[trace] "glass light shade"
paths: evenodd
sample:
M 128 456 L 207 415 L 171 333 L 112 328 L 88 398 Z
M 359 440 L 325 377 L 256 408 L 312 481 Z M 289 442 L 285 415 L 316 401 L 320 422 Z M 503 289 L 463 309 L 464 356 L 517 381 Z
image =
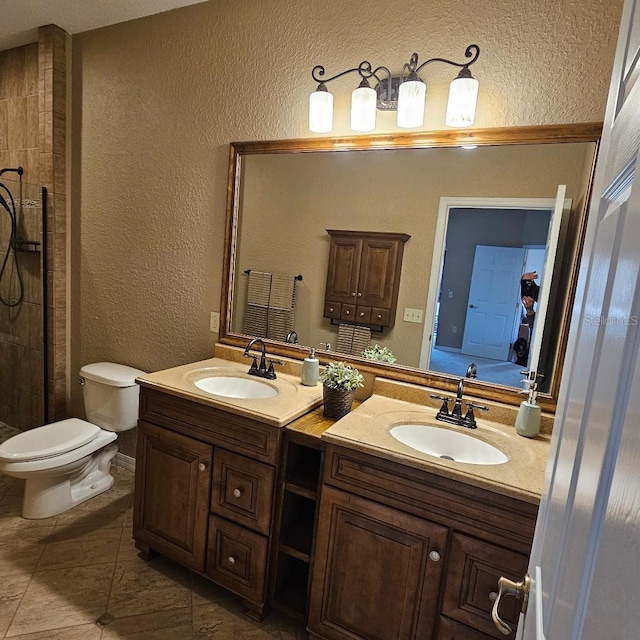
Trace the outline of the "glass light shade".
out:
M 479 82 L 475 79 L 471 77 L 458 77 L 451 82 L 446 115 L 446 125 L 452 127 L 467 127 L 472 125 L 474 121 L 477 101 Z
M 376 122 L 376 106 L 377 96 L 376 92 L 373 88 L 360 86 L 352 92 L 351 109 L 351 130 L 358 132 L 366 132 L 374 129 Z
M 333 95 L 325 90 L 318 90 L 310 94 L 309 105 L 309 131 L 316 133 L 326 133 L 331 132 L 333 125 Z
M 421 126 L 424 122 L 425 104 L 426 87 L 425 83 L 419 80 L 409 80 L 400 84 L 398 96 L 397 127 L 406 128 L 413 128 Z

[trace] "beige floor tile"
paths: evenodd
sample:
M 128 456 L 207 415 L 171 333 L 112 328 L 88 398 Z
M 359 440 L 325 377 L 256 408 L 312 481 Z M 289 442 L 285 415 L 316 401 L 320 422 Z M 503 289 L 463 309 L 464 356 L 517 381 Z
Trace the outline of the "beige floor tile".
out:
M 0 576 L 4 577 L 9 575 L 22 574 L 30 575 L 35 569 L 47 542 L 54 529 L 53 527 L 13 528 L 4 529 L 4 525 L 0 522 Z
M 83 526 L 59 526 L 55 527 L 53 532 L 46 544 L 44 550 L 37 566 L 38 571 L 46 569 L 57 569 L 115 562 L 120 544 L 121 530 L 116 528 L 99 529 L 88 529 Z
M 121 532 L 120 544 L 117 556 L 118 562 L 122 562 L 130 560 L 135 560 L 139 558 L 139 551 L 135 546 L 135 541 L 132 536 L 132 532 L 131 528 L 125 525 Z
M 96 528 L 122 528 L 130 500 L 130 493 L 115 492 L 107 491 L 82 503 L 68 511 L 59 515 L 57 525 L 78 525 Z
M 102 631 L 96 624 L 87 624 L 78 626 L 68 627 L 60 629 L 27 634 L 12 637 L 16 640 L 100 640 Z M 177 637 L 173 640 L 179 640 Z
M 277 618 L 268 615 L 262 622 L 258 622 L 246 616 L 246 610 L 240 601 L 236 600 L 197 605 L 193 607 L 194 640 L 282 640 L 282 635 L 279 628 Z
M 115 619 L 104 628 L 102 640 L 190 640 L 192 635 L 192 608 L 188 606 L 177 609 Z
M 191 576 L 192 600 L 194 606 L 205 604 L 225 602 L 231 600 L 240 601 L 239 597 L 233 594 L 229 591 L 219 586 L 207 579 L 193 572 Z
M 145 561 L 139 558 L 117 563 L 112 592 L 109 601 L 108 613 L 117 618 L 124 617 L 178 608 L 191 605 L 190 572 L 182 567 L 163 558 L 159 557 L 151 561 Z
M 41 571 L 35 573 L 25 593 L 7 633 L 7 638 L 21 635 L 77 626 L 92 623 L 105 612 L 113 577 L 114 563 L 66 569 Z
M 33 520 L 29 520 L 22 518 L 22 502 L 23 492 L 8 491 L 0 500 L 0 530 L 4 531 L 10 528 L 24 529 L 29 528 L 50 527 L 56 524 L 59 516 L 54 516 L 49 518 Z
M 3 576 L 0 582 L 0 638 L 2 638 L 7 630 L 31 579 L 30 572 L 15 575 Z

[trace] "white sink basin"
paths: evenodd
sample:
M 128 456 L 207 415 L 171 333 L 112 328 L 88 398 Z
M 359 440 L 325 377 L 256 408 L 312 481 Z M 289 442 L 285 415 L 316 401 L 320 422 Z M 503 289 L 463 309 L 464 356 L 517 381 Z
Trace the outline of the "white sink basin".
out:
M 416 450 L 432 456 L 468 464 L 495 465 L 507 462 L 508 458 L 503 452 L 489 444 L 467 434 L 432 426 L 417 424 L 403 424 L 392 428 L 389 433 L 398 441 Z
M 214 376 L 200 379 L 194 382 L 197 388 L 210 394 L 228 398 L 243 399 L 261 399 L 274 397 L 278 394 L 278 390 L 273 386 L 267 383 L 257 380 L 237 377 L 221 376 Z

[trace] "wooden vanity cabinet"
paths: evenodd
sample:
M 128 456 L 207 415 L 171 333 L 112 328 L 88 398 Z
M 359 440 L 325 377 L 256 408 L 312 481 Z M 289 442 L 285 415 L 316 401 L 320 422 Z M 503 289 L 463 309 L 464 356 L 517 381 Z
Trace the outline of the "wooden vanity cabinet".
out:
M 310 598 L 308 628 L 313 639 L 340 640 L 398 640 L 485 640 L 504 637 L 493 625 L 490 613 L 500 575 L 520 580 L 526 571 L 537 511 L 536 505 L 334 445 L 327 445 Z M 501 605 L 501 617 L 517 623 L 517 603 L 511 599 Z
M 326 232 L 331 236 L 325 295 L 324 316 L 338 322 L 347 322 L 384 327 L 389 327 L 394 324 L 397 303 L 404 244 L 411 237 L 406 234 L 394 233 L 345 231 L 329 230 Z
M 260 618 L 267 608 L 267 576 L 269 571 L 271 542 L 273 538 L 273 512 L 281 429 L 195 402 L 142 386 L 140 394 L 133 533 L 137 547 L 146 552 L 158 552 L 203 575 L 242 597 L 247 608 Z

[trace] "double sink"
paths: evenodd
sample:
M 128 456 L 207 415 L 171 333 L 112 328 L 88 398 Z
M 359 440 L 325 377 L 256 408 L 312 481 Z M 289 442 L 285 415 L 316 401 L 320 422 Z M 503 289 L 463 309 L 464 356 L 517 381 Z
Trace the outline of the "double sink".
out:
M 461 432 L 459 427 L 451 428 L 430 420 L 423 422 L 400 422 L 390 428 L 389 433 L 395 440 L 412 449 L 432 457 L 459 463 L 478 465 L 498 465 L 507 462 L 509 458 L 498 448 L 474 436 Z M 195 372 L 190 375 L 191 382 L 202 392 L 227 400 L 265 400 L 277 397 L 281 391 L 274 384 L 238 373 L 200 376 Z

